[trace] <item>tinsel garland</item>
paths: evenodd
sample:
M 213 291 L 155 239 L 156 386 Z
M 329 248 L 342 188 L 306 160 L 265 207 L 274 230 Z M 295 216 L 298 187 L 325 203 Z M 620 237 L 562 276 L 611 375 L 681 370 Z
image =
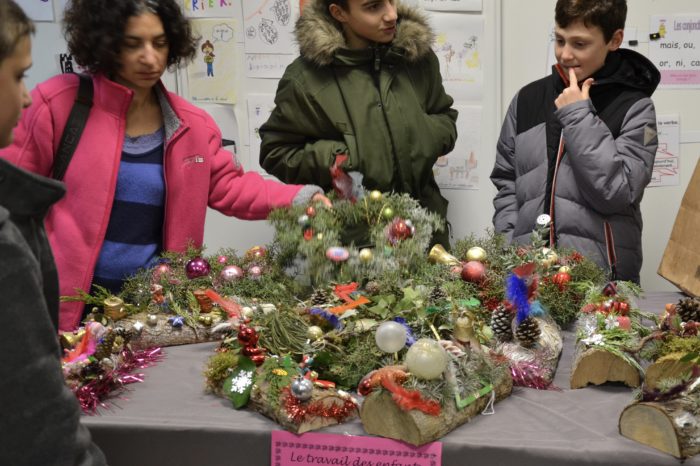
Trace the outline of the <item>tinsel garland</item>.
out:
M 119 364 L 115 368 L 96 375 L 86 381 L 72 388 L 84 413 L 89 414 L 96 414 L 98 407 L 106 408 L 110 407 L 105 400 L 111 396 L 115 396 L 121 390 L 125 389 L 126 385 L 144 381 L 144 375 L 140 373 L 131 373 L 135 370 L 147 368 L 162 360 L 164 356 L 160 348 L 134 351 L 126 348 L 119 353 Z
M 314 417 L 333 418 L 339 423 L 343 422 L 349 417 L 356 412 L 358 407 L 354 400 L 349 396 L 345 398 L 342 403 L 332 403 L 328 406 L 322 398 L 309 402 L 302 402 L 291 394 L 289 387 L 285 387 L 282 391 L 283 403 L 284 408 L 290 420 L 298 425 Z

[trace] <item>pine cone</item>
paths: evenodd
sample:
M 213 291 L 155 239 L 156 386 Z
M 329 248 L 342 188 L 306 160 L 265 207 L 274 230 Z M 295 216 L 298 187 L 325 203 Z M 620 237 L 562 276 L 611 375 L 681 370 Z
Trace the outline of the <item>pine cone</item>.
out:
M 700 322 L 700 299 L 696 298 L 683 298 L 680 299 L 676 308 L 679 316 L 683 322 L 687 322 L 691 321 Z
M 513 337 L 512 324 L 514 316 L 513 312 L 509 310 L 503 305 L 501 303 L 492 313 L 490 325 L 494 335 L 498 340 L 505 341 L 511 341 Z
M 428 304 L 435 304 L 445 300 L 448 298 L 448 295 L 443 288 L 438 285 L 432 289 L 428 298 Z
M 364 288 L 367 293 L 371 295 L 375 295 L 380 293 L 381 289 L 381 288 L 378 282 L 374 281 L 368 281 Z
M 98 362 L 99 361 L 110 356 L 112 352 L 113 345 L 117 336 L 117 333 L 110 329 L 104 336 L 100 342 L 97 345 L 94 355 Z
M 540 335 L 540 330 L 538 322 L 533 317 L 529 317 L 520 322 L 514 333 L 521 346 L 528 348 L 534 346 Z
M 327 293 L 322 289 L 316 289 L 312 294 L 310 298 L 310 302 L 312 306 L 323 306 L 329 304 L 329 297 Z

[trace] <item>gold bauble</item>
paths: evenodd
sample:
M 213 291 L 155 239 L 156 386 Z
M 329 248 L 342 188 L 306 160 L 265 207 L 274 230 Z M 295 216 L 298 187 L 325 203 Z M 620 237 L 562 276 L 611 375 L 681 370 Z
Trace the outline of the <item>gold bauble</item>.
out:
M 561 273 L 570 273 L 570 267 L 568 266 L 562 266 L 557 270 Z
M 382 199 L 383 195 L 380 190 L 372 190 L 369 195 L 370 199 L 373 201 L 378 201 Z
M 122 299 L 115 296 L 110 296 L 103 301 L 103 306 L 105 315 L 111 319 L 115 321 L 126 317 L 127 313 Z
M 541 258 L 539 261 L 540 264 L 546 267 L 550 267 L 554 265 L 558 260 L 558 256 L 555 251 L 548 248 L 543 248 L 541 251 Z
M 213 321 L 211 316 L 209 315 L 200 315 L 198 319 L 200 323 L 201 323 L 205 326 L 211 326 Z
M 486 251 L 482 248 L 478 246 L 474 246 L 469 249 L 466 254 L 466 261 L 476 261 L 481 262 L 485 261 L 487 255 Z
M 83 328 L 73 332 L 66 332 L 61 334 L 60 339 L 62 348 L 67 349 L 73 349 L 82 339 L 85 333 L 85 329 Z
M 362 248 L 359 253 L 359 257 L 362 262 L 367 263 L 371 262 L 373 259 L 373 253 L 371 249 L 367 248 Z
M 322 240 L 323 238 L 323 233 L 318 233 L 316 236 L 316 237 L 318 240 Z
M 394 216 L 394 211 L 391 207 L 387 207 L 383 209 L 382 214 L 385 219 L 389 220 L 393 218 Z
M 309 326 L 307 330 L 307 336 L 310 340 L 315 341 L 316 341 L 322 338 L 324 333 L 322 329 L 318 326 L 313 325 L 315 326 Z

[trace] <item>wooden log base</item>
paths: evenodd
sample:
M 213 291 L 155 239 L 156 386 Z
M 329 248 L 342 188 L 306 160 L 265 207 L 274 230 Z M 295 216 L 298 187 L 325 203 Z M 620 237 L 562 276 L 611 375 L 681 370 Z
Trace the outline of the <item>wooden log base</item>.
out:
M 681 362 L 680 359 L 685 355 L 682 353 L 672 353 L 659 358 L 646 369 L 644 382 L 646 388 L 651 390 L 659 388 L 659 382 L 663 379 L 680 379 L 690 371 L 692 367 L 691 362 Z
M 175 328 L 168 322 L 168 318 L 174 316 L 171 314 L 156 314 L 157 320 L 156 325 L 148 325 L 148 314 L 138 313 L 118 321 L 117 325 L 123 327 L 129 331 L 137 321 L 143 324 L 141 332 L 132 338 L 130 344 L 133 349 L 143 349 L 155 347 L 163 347 L 199 343 L 210 341 L 216 341 L 221 339 L 221 335 L 211 334 L 211 328 L 221 320 L 214 320 L 212 326 L 197 326 L 196 332 L 191 326 L 184 325 L 179 328 Z
M 278 406 L 272 406 L 268 399 L 269 393 L 269 385 L 263 384 L 253 388 L 250 399 L 247 406 L 272 420 L 281 426 L 287 431 L 299 434 L 320 429 L 329 426 L 339 424 L 338 420 L 334 417 L 312 416 L 306 416 L 303 421 L 297 424 L 293 422 L 281 401 Z M 341 395 L 336 389 L 326 389 L 314 388 L 311 399 L 305 403 L 316 403 L 321 402 L 327 407 L 344 405 L 349 395 Z M 349 420 L 357 417 L 358 413 L 357 405 L 349 414 L 345 420 Z
M 690 396 L 684 396 L 665 402 L 642 402 L 633 404 L 626 407 L 621 414 L 619 422 L 619 430 L 620 434 L 630 439 L 652 447 L 681 459 L 690 457 L 700 452 L 700 415 L 697 411 L 700 401 L 700 393 L 696 393 Z
M 578 343 L 576 347 L 570 380 L 570 388 L 575 389 L 586 387 L 589 384 L 600 385 L 607 382 L 621 382 L 630 387 L 638 387 L 641 382 L 641 377 L 637 368 L 618 356 L 608 351 L 597 348 L 587 348 L 585 344 Z
M 453 401 L 442 407 L 441 414 L 437 416 L 429 415 L 417 410 L 404 411 L 394 403 L 391 393 L 385 390 L 373 392 L 365 398 L 360 411 L 360 415 L 365 431 L 370 434 L 404 441 L 413 445 L 419 446 L 438 439 L 482 412 L 491 398 L 490 393 L 480 397 L 460 411 Z M 497 402 L 509 396 L 512 389 L 512 379 L 507 371 L 503 371 L 495 384 L 495 401 Z

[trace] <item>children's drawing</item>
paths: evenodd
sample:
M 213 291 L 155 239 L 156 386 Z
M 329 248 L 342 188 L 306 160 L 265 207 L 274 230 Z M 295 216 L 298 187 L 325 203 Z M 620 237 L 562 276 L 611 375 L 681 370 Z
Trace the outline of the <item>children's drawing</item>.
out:
M 182 0 L 185 14 L 186 16 L 199 18 L 214 17 L 233 18 L 237 12 L 236 11 L 239 7 L 238 1 L 225 0 Z
M 274 108 L 274 94 L 248 94 L 247 99 L 248 119 L 249 129 L 250 161 L 249 170 L 253 170 L 265 175 L 267 174 L 261 167 L 259 163 L 259 159 L 261 139 L 259 133 L 259 128 L 266 122 Z
M 459 117 L 457 121 L 457 130 L 459 135 L 454 150 L 450 153 L 439 157 L 433 168 L 433 172 L 440 188 L 447 189 L 478 189 L 479 176 L 477 171 L 478 163 L 478 155 L 481 150 L 481 107 L 461 105 L 453 105 L 459 112 Z
M 232 20 L 222 19 L 196 19 L 191 21 L 195 33 L 202 37 L 202 44 L 194 61 L 187 67 L 188 86 L 190 99 L 196 102 L 205 102 L 235 104 L 235 97 L 236 81 L 235 76 L 236 64 L 235 55 L 234 24 Z
M 293 35 L 294 21 L 292 7 L 292 0 L 246 0 L 243 4 L 243 13 L 245 33 L 245 53 L 264 53 L 295 54 Z
M 483 17 L 435 12 L 431 12 L 430 18 L 436 32 L 436 41 L 433 47 L 435 52 L 439 59 L 444 86 L 446 90 L 456 101 L 463 100 L 480 100 L 483 92 L 483 71 L 481 61 L 480 45 L 483 34 Z
M 215 56 L 213 52 L 214 52 L 214 47 L 212 43 L 207 39 L 201 46 L 201 50 L 203 54 L 203 60 L 206 65 L 207 69 L 206 76 L 209 77 L 214 77 L 213 65 Z
M 680 132 L 679 117 L 676 113 L 671 115 L 657 115 L 657 129 L 658 145 L 651 180 L 648 187 L 670 186 L 675 186 L 680 185 L 679 156 L 680 152 Z

